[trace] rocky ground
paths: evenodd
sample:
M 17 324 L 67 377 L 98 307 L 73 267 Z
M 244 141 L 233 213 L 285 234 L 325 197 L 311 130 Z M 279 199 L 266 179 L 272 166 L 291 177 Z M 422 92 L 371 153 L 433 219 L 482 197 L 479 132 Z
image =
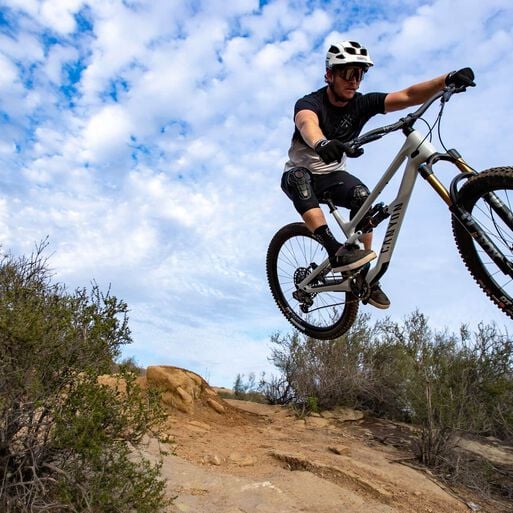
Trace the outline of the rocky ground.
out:
M 417 466 L 409 450 L 410 428 L 406 425 L 364 418 L 360 412 L 341 409 L 299 419 L 289 408 L 232 400 L 223 400 L 202 378 L 191 372 L 170 367 L 154 367 L 148 369 L 147 379 L 150 386 L 159 386 L 163 392 L 163 400 L 170 412 L 166 427 L 171 442 L 163 448 L 170 452 L 163 460 L 163 474 L 168 480 L 169 495 L 176 497 L 168 512 L 213 513 L 340 513 L 455 513 L 473 511 L 496 513 L 510 510 L 504 505 L 483 501 L 466 490 L 452 490 L 436 480 L 429 472 Z M 498 450 L 489 443 L 488 452 L 513 465 L 513 451 Z M 147 455 L 156 456 L 158 449 L 155 442 L 147 448 Z

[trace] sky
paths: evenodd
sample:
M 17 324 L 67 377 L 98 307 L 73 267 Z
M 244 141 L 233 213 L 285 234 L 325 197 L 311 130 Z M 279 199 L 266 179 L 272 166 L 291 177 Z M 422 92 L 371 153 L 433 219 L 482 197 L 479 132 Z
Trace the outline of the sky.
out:
M 475 169 L 513 164 L 511 120 L 513 109 L 513 5 L 510 0 L 347 0 L 236 0 L 0 0 L 0 245 L 15 255 L 29 255 L 39 242 L 48 238 L 48 257 L 56 279 L 72 289 L 95 283 L 128 303 L 133 343 L 122 350 L 125 357 L 133 357 L 141 365 L 175 365 L 197 372 L 214 385 L 231 387 L 237 374 L 272 373 L 270 336 L 293 331 L 272 301 L 265 275 L 265 256 L 269 241 L 280 226 L 300 219 L 279 186 L 293 128 L 292 112 L 296 99 L 323 86 L 325 52 L 332 41 L 357 40 L 367 47 L 375 64 L 361 84 L 361 92 L 400 90 L 414 83 L 471 65 L 478 86 L 450 99 L 441 127 L 445 146 L 456 148 Z M 453 242 L 448 210 L 431 189 L 419 178 L 388 273 L 380 280 L 393 305 L 386 312 L 362 305 L 373 322 L 387 316 L 400 322 L 417 308 L 428 317 L 431 327 L 456 331 L 463 322 L 474 328 L 480 320 L 510 330 L 512 322 L 487 299 L 466 271 Z M 398 133 L 367 146 L 363 157 L 351 160 L 349 169 L 372 188 L 403 141 Z M 366 129 L 396 121 L 403 113 L 373 117 Z M 439 177 L 447 184 L 454 174 L 442 165 Z

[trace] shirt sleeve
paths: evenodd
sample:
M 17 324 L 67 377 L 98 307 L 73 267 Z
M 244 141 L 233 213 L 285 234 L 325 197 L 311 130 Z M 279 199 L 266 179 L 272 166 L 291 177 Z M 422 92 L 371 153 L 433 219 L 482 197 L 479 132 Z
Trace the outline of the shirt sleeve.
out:
M 385 100 L 387 93 L 376 92 L 374 93 L 369 93 L 364 95 L 363 98 L 365 105 L 365 111 L 371 116 L 377 114 L 385 114 Z
M 294 119 L 298 112 L 302 110 L 310 110 L 314 112 L 318 115 L 320 114 L 321 106 L 320 102 L 316 95 L 312 94 L 305 96 L 297 101 L 294 108 Z

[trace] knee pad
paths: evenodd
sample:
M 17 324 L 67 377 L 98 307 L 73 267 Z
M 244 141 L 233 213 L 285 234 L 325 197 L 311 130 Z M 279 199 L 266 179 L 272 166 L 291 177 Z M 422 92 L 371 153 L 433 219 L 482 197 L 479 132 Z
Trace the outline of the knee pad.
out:
M 364 203 L 370 194 L 370 192 L 365 185 L 361 184 L 356 186 L 351 190 L 350 199 L 350 217 L 353 218 Z M 368 215 L 367 213 L 360 222 L 356 228 L 356 230 L 359 230 L 361 226 L 365 226 Z M 367 229 L 366 232 L 371 232 L 373 229 Z
M 309 172 L 302 168 L 295 168 L 289 171 L 287 179 L 290 192 L 299 199 L 303 200 L 307 200 L 311 198 L 312 194 L 311 178 Z
M 357 212 L 358 210 L 364 203 L 370 194 L 370 192 L 366 186 L 362 184 L 354 186 L 350 193 L 350 209 L 352 214 Z
M 282 181 L 282 188 L 289 198 L 292 200 L 297 211 L 302 215 L 308 210 L 312 208 L 319 207 L 319 204 L 312 187 L 312 179 L 309 171 L 305 168 L 294 168 L 284 174 Z

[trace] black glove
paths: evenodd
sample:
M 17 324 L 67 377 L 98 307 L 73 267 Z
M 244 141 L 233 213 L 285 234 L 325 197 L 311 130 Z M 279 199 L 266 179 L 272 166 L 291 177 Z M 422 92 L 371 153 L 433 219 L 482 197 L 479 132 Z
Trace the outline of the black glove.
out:
M 358 148 L 354 149 L 336 139 L 331 140 L 323 139 L 316 144 L 314 149 L 316 152 L 327 165 L 335 161 L 340 162 L 345 152 L 348 157 L 355 158 L 361 156 L 364 152 L 362 148 Z
M 457 71 L 454 71 L 448 74 L 445 80 L 445 85 L 453 85 L 457 87 L 470 86 L 475 86 L 473 70 L 469 67 L 465 67 Z

